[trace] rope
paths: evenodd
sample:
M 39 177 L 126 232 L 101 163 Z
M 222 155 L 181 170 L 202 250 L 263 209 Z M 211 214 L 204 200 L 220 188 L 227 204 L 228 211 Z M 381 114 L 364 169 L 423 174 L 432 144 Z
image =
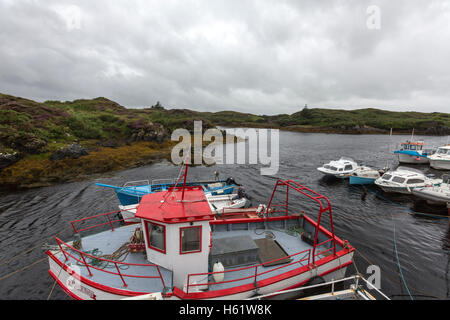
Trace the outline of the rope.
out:
M 353 247 L 356 253 L 358 253 L 360 257 L 364 259 L 369 265 L 374 265 L 374 263 L 357 249 L 354 247 Z M 394 282 L 401 284 L 399 281 L 389 276 L 389 273 L 383 270 L 380 271 L 387 277 L 385 278 L 387 278 Z M 439 299 L 439 297 L 433 296 L 414 287 L 410 286 L 411 288 L 420 293 L 424 295 L 426 295 L 432 297 L 436 299 Z M 355 268 L 357 268 L 355 262 L 353 261 Z M 359 273 L 358 270 L 357 272 Z
M 13 275 L 17 273 L 21 272 L 39 263 L 45 260 L 47 260 L 47 257 L 42 258 L 20 269 L 14 271 L 6 275 L 1 277 L 0 280 L 1 281 L 8 278 Z
M 87 251 L 82 252 L 97 257 L 95 258 L 91 257 L 87 257 L 88 261 L 85 262 L 88 264 L 100 269 L 111 268 L 114 267 L 108 265 L 112 262 L 101 260 L 102 259 L 120 262 L 122 262 L 125 260 L 129 253 L 129 242 L 124 243 L 124 244 L 111 254 L 104 254 L 97 248 Z M 121 270 L 128 269 L 130 265 L 122 265 L 118 266 Z M 84 266 L 84 264 L 77 261 L 77 265 Z
M 47 238 L 46 238 L 41 242 L 40 242 L 36 245 L 14 256 L 7 260 L 5 260 L 0 263 L 0 267 L 11 262 L 24 255 L 30 252 L 39 247 L 41 247 L 50 240 L 59 235 L 65 231 L 71 228 L 71 224 L 69 226 L 63 229 L 59 232 Z M 103 203 L 103 207 L 116 195 L 114 194 L 108 199 Z M 88 214 L 83 217 L 82 218 L 86 217 L 89 215 Z M 1 282 L 1 277 L 0 280 Z
M 24 255 L 30 252 L 39 247 L 41 247 L 56 236 L 59 235 L 70 228 L 72 226 L 68 226 L 56 234 L 50 237 L 45 239 L 41 242 L 40 242 L 36 245 L 26 250 L 19 254 L 14 256 L 7 260 L 3 261 L 0 265 L 0 267 L 11 262 Z M 47 260 L 47 256 L 43 258 L 38 260 L 20 269 L 14 271 L 0 278 L 0 282 L 1 281 L 8 278 L 13 275 L 21 272 L 45 260 Z M 56 281 L 55 279 L 51 290 L 47 298 L 47 300 L 49 300 L 51 296 L 56 285 Z M 102 208 L 116 195 L 113 195 L 105 201 Z M 83 218 L 88 216 L 89 215 L 85 215 Z M 59 272 L 61 273 L 62 268 Z M 99 210 L 98 208 L 95 210 Z
M 393 237 L 394 243 L 394 247 L 397 263 L 399 270 L 400 275 L 402 279 L 404 285 L 411 300 L 414 300 L 410 292 L 403 274 L 401 264 L 400 266 L 400 262 L 398 254 L 396 238 L 396 230 L 394 218 L 391 212 L 391 215 L 393 223 L 394 239 Z

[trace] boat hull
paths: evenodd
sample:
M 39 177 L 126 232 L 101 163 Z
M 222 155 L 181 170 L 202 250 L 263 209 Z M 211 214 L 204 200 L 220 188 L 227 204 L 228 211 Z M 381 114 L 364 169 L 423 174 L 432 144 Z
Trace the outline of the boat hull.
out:
M 444 170 L 450 170 L 450 160 L 436 160 L 430 159 L 430 167 L 435 168 L 433 169 Z
M 431 190 L 427 190 L 428 188 L 424 189 L 418 189 L 412 190 L 412 194 L 417 197 L 427 201 L 428 203 L 432 204 L 445 205 L 450 202 L 450 196 L 446 196 L 440 192 L 438 192 Z
M 384 192 L 389 193 L 396 193 L 407 194 L 411 194 L 411 192 L 405 187 L 400 187 L 386 186 L 378 185 Z
M 354 176 L 350 176 L 350 178 L 349 183 L 353 185 L 363 185 L 374 184 L 376 178 L 369 178 Z
M 313 268 L 300 272 L 300 268 L 296 275 L 294 270 L 280 276 L 271 283 L 265 285 L 258 283 L 257 289 L 253 288 L 249 290 L 230 290 L 229 294 L 225 292 L 221 295 L 209 298 L 210 292 L 198 292 L 191 294 L 184 294 L 184 291 L 176 289 L 163 298 L 168 300 L 191 299 L 238 300 L 250 298 L 256 294 L 269 294 L 275 292 L 294 288 L 302 286 L 315 277 L 321 277 L 326 281 L 336 280 L 344 278 L 348 266 L 353 263 L 353 250 L 339 257 L 332 259 Z M 130 291 L 125 288 L 114 288 L 105 286 L 79 275 L 76 271 L 76 265 L 73 270 L 69 268 L 51 252 L 47 251 L 49 258 L 49 273 L 67 294 L 74 299 L 81 300 L 114 300 L 128 298 L 147 294 L 151 292 L 136 292 Z
M 413 155 L 402 153 L 397 153 L 398 159 L 398 161 L 401 163 L 412 164 L 426 164 L 430 162 L 428 158 L 423 156 Z

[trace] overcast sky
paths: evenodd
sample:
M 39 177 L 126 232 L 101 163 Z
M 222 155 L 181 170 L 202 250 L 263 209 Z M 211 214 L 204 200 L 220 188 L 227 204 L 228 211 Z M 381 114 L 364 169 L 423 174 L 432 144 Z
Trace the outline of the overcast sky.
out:
M 394 110 L 436 111 L 450 112 L 450 1 L 415 0 L 395 1 L 261 0 L 216 1 L 164 0 L 81 0 L 73 1 L 51 0 L 0 0 L 0 92 L 38 100 L 69 100 L 103 96 L 129 107 L 149 106 L 158 101 L 168 108 L 188 108 L 203 111 L 233 110 L 262 114 L 293 113 L 303 106 L 351 109 L 373 107 Z

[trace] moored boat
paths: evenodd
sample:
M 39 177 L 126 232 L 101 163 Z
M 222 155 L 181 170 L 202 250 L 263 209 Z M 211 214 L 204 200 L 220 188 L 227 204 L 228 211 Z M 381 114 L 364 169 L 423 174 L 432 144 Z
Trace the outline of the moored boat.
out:
M 168 190 L 168 188 L 179 185 L 179 181 L 175 182 L 169 179 L 163 179 L 159 180 L 154 180 L 150 185 L 149 180 L 135 181 L 126 182 L 123 186 L 117 186 L 99 183 L 95 184 L 102 187 L 112 188 L 115 192 L 122 206 L 127 206 L 139 203 L 144 195 Z M 186 186 L 201 186 L 205 193 L 211 195 L 223 195 L 232 194 L 236 186 L 240 186 L 234 181 L 233 177 L 228 179 L 219 181 L 207 181 L 187 182 Z M 165 183 L 159 183 L 163 180 L 168 181 Z
M 429 163 L 428 157 L 434 152 L 431 150 L 424 150 L 424 141 L 411 141 L 407 140 L 401 144 L 401 148 L 393 153 L 397 154 L 399 163 L 412 164 L 425 164 Z
M 416 188 L 412 190 L 412 194 L 417 197 L 428 202 L 430 204 L 438 205 L 442 205 L 446 206 L 450 201 L 450 175 L 443 175 L 441 184 L 437 186 L 433 185 L 425 186 L 420 188 Z
M 365 166 L 359 166 L 350 176 L 349 183 L 353 185 L 353 184 L 362 185 L 370 184 L 374 184 L 375 180 L 379 178 L 380 176 L 380 171 L 376 169 Z
M 353 159 L 346 157 L 342 157 L 336 161 L 331 161 L 325 164 L 321 167 L 317 168 L 318 171 L 328 176 L 333 176 L 337 178 L 349 178 L 358 167 L 357 163 Z
M 450 170 L 450 145 L 444 145 L 446 146 L 439 147 L 436 152 L 433 155 L 429 156 L 430 166 L 431 167 L 435 169 L 442 170 Z
M 258 294 L 262 295 L 307 284 L 314 278 L 321 277 L 326 281 L 343 278 L 347 267 L 352 264 L 354 250 L 350 244 L 335 235 L 333 224 L 331 204 L 326 197 L 291 180 L 278 180 L 267 204 L 254 208 L 226 210 L 222 212 L 213 212 L 201 187 L 197 186 L 172 187 L 165 191 L 145 195 L 137 208 L 136 217 L 140 219 L 140 224 L 115 227 L 120 221 L 112 219 L 114 213 L 103 214 L 71 222 L 76 235 L 90 230 L 90 234 L 77 237 L 77 241 L 64 242 L 57 237 L 58 249 L 47 250 L 50 266 L 49 273 L 70 296 L 77 299 L 117 299 L 145 295 L 167 299 L 245 299 Z M 297 194 L 318 205 L 317 220 L 289 205 L 289 200 Z M 329 229 L 321 225 L 326 219 Z M 94 228 L 100 231 L 93 234 Z M 106 226 L 111 230 L 103 230 Z
M 379 178 L 375 180 L 375 184 L 381 188 L 384 192 L 393 193 L 411 194 L 411 190 L 429 185 L 439 185 L 442 183 L 442 179 L 436 179 L 428 177 L 420 171 L 415 169 L 404 167 L 398 167 L 397 169 L 389 171 L 385 173 Z

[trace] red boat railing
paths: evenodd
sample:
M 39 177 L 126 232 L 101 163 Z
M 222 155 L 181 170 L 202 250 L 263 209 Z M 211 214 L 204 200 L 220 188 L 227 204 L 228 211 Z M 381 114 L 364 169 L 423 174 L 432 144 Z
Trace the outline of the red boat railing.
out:
M 332 250 L 334 255 L 336 254 L 336 240 L 333 223 L 332 215 L 331 204 L 327 197 L 324 196 L 292 180 L 283 180 L 279 179 L 276 183 L 271 198 L 267 207 L 267 211 L 272 210 L 272 212 L 284 212 L 287 217 L 289 214 L 289 190 L 290 188 L 298 192 L 315 201 L 319 204 L 319 211 L 317 221 L 315 228 L 314 243 L 313 247 L 312 262 L 314 263 L 316 257 L 324 253 Z M 322 216 L 324 212 L 328 212 L 330 221 L 331 237 L 325 241 L 318 244 L 318 238 Z M 286 186 L 286 198 L 285 203 L 273 205 L 272 202 L 275 194 L 279 186 Z M 320 252 L 316 254 L 316 247 L 332 241 L 332 244 L 330 249 Z M 279 207 L 284 207 L 284 210 L 274 210 Z
M 130 211 L 128 210 L 117 210 L 119 211 L 115 211 L 99 214 L 92 216 L 76 220 L 70 222 L 75 233 L 77 233 L 95 228 L 97 228 L 102 226 L 109 225 L 112 231 L 114 231 L 114 228 L 113 223 L 120 222 L 126 222 L 130 220 L 135 219 L 134 217 L 118 219 L 113 220 L 111 220 L 115 218 L 110 216 L 116 214 L 123 212 L 124 211 Z M 101 217 L 105 217 L 106 219 L 105 223 L 100 223 L 87 227 L 78 230 L 74 224 L 84 222 L 100 218 Z
M 93 269 L 110 274 L 116 275 L 120 277 L 123 283 L 124 287 L 128 286 L 125 280 L 126 277 L 136 278 L 155 279 L 160 279 L 164 288 L 166 287 L 159 266 L 155 264 L 145 264 L 129 263 L 106 259 L 84 252 L 73 247 L 56 237 L 56 240 L 61 251 L 66 259 L 64 263 L 68 261 L 70 257 L 76 261 L 82 266 L 86 267 L 89 274 L 89 278 L 93 276 L 91 269 Z M 157 270 L 158 276 L 149 276 L 139 275 L 125 274 L 120 271 L 120 266 L 124 266 L 147 267 L 145 268 L 153 267 Z M 105 268 L 110 264 L 114 265 L 117 272 L 107 270 L 86 262 L 86 258 L 88 258 L 92 261 L 101 261 L 106 264 Z M 77 257 L 73 254 L 69 252 L 69 250 L 77 253 L 80 257 Z M 70 250 L 65 249 L 67 248 Z
M 246 280 L 253 279 L 253 283 L 256 283 L 258 277 L 278 270 L 301 262 L 308 261 L 307 265 L 311 264 L 310 263 L 311 253 L 311 248 L 285 257 L 284 257 L 260 264 L 258 265 L 245 267 L 229 270 L 214 272 L 203 273 L 189 274 L 187 280 L 186 293 L 189 293 L 189 288 L 191 287 L 204 286 L 209 285 L 207 286 L 229 283 L 237 282 Z M 222 274 L 226 275 L 233 272 L 237 272 L 250 269 L 254 269 L 250 276 L 247 276 L 236 279 L 226 280 L 218 282 L 194 283 L 191 284 L 190 281 L 191 277 L 208 277 L 215 274 Z M 258 273 L 258 268 L 264 267 L 264 265 L 270 264 L 278 261 L 287 259 L 302 254 L 307 254 L 307 257 L 287 263 L 275 268 Z M 299 265 L 301 267 L 306 266 L 304 265 Z

